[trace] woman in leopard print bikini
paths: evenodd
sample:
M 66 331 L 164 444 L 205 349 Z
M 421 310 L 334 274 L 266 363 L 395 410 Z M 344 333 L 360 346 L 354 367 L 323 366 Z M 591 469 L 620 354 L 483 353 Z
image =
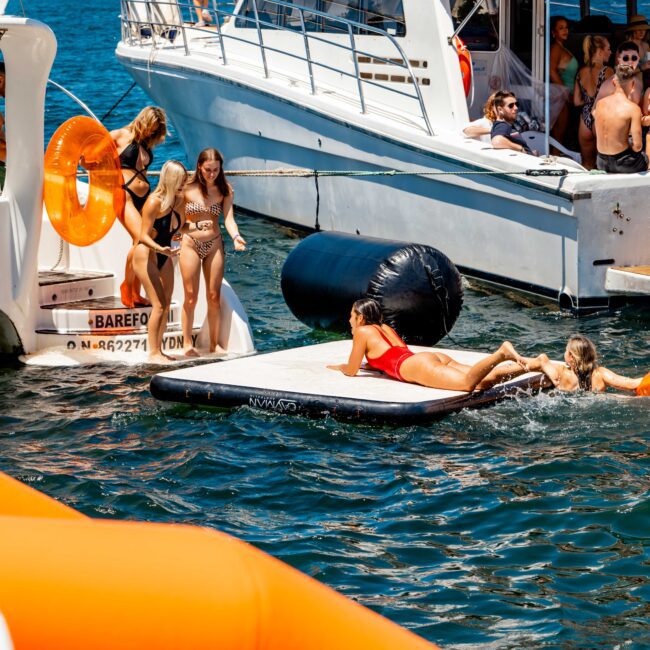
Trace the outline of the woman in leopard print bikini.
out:
M 187 224 L 181 245 L 180 266 L 185 296 L 182 315 L 183 343 L 185 356 L 199 356 L 192 343 L 192 329 L 202 270 L 205 277 L 208 309 L 207 314 L 210 341 L 209 352 L 225 352 L 219 344 L 220 316 L 220 296 L 223 277 L 225 252 L 219 221 L 220 214 L 224 214 L 224 225 L 233 241 L 235 250 L 242 251 L 246 249 L 246 242 L 239 233 L 234 217 L 233 204 L 234 193 L 232 188 L 226 180 L 223 168 L 223 158 L 220 152 L 213 148 L 206 148 L 199 154 L 195 172 L 185 189 L 186 211 Z

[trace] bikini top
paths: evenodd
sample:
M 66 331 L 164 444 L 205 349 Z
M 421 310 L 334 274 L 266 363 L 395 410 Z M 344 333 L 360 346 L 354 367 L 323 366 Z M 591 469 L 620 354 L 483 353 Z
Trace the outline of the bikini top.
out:
M 146 144 L 133 141 L 119 154 L 120 165 L 124 169 L 130 169 L 135 170 L 137 174 L 143 174 L 153 162 L 153 154 Z M 137 168 L 137 164 L 141 146 L 148 156 L 148 161 L 141 170 Z
M 396 379 L 403 381 L 399 370 L 401 365 L 404 360 L 414 354 L 406 345 L 395 345 L 390 341 L 379 326 L 373 325 L 377 330 L 386 343 L 391 347 L 378 357 L 374 358 L 366 357 L 368 365 L 374 369 L 379 370 Z
M 191 217 L 201 216 L 205 215 L 209 219 L 218 218 L 222 211 L 222 202 L 214 203 L 207 207 L 207 208 L 201 203 L 193 201 L 188 201 L 186 205 L 186 214 L 188 218 Z
M 153 238 L 156 243 L 162 246 L 169 246 L 173 237 L 180 228 L 181 226 L 180 216 L 178 212 L 172 208 L 167 214 L 155 220 L 153 224 L 156 234 L 154 238 Z M 176 219 L 176 224 L 172 229 L 173 220 L 174 216 Z

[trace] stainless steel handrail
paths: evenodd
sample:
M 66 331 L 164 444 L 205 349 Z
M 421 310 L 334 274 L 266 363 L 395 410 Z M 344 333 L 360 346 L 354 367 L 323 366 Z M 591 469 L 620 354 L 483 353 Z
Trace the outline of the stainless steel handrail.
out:
M 266 52 L 271 51 L 307 63 L 311 91 L 314 95 L 317 88 L 313 67 L 324 68 L 355 79 L 362 113 L 366 113 L 366 103 L 363 88 L 367 84 L 417 101 L 428 135 L 433 133 L 419 85 L 408 58 L 395 38 L 384 30 L 351 19 L 340 17 L 282 0 L 267 0 L 277 7 L 284 7 L 298 12 L 300 30 L 269 22 L 261 18 L 256 0 L 252 0 L 253 17 L 219 8 L 219 0 L 212 0 L 211 10 L 215 14 L 217 31 L 216 36 L 220 45 L 223 64 L 227 66 L 225 40 L 228 39 L 259 47 L 265 77 L 270 77 Z M 165 30 L 177 29 L 180 33 L 186 55 L 190 53 L 189 41 L 185 31 L 183 9 L 191 16 L 196 7 L 190 2 L 184 3 L 173 0 L 121 0 L 122 37 L 125 42 L 143 44 L 145 40 L 163 34 Z M 369 57 L 376 61 L 391 65 L 405 70 L 414 93 L 408 93 L 361 76 L 358 61 L 359 56 Z M 310 41 L 316 41 L 351 52 L 354 64 L 354 72 L 331 66 L 312 57 L 309 45 Z M 376 35 L 388 40 L 401 59 L 386 58 L 358 49 L 354 35 L 355 30 Z M 270 29 L 302 35 L 305 48 L 304 56 L 270 46 L 264 42 L 263 29 Z M 348 33 L 349 45 L 324 38 L 317 33 L 306 29 L 305 12 L 341 26 L 340 35 Z M 248 23 L 256 30 L 258 43 L 224 32 L 221 28 L 221 19 L 227 16 L 231 19 Z M 181 18 L 180 23 L 171 23 L 156 19 L 150 5 L 167 6 L 175 8 Z M 130 10 L 133 4 L 146 6 L 147 20 L 142 20 L 136 10 Z M 150 35 L 143 35 L 143 29 L 150 29 Z M 215 37 L 215 32 L 210 29 L 209 34 Z

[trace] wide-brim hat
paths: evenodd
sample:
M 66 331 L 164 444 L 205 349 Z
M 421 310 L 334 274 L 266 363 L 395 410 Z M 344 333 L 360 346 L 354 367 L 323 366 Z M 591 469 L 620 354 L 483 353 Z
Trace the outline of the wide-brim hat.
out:
M 628 32 L 639 30 L 643 30 L 646 31 L 650 30 L 650 25 L 648 21 L 644 15 L 633 15 L 630 19 L 629 23 L 626 27 L 625 31 Z

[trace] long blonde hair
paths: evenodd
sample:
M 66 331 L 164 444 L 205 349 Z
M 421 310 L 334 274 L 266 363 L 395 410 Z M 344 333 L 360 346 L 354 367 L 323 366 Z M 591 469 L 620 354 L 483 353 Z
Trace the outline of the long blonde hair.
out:
M 567 345 L 567 349 L 574 359 L 575 365 L 573 369 L 578 378 L 579 387 L 584 390 L 592 390 L 591 379 L 593 371 L 598 367 L 597 358 L 597 351 L 592 341 L 584 335 L 574 335 L 570 337 Z
M 158 184 L 152 195 L 152 196 L 160 199 L 161 203 L 160 211 L 164 213 L 172 207 L 176 200 L 176 192 L 184 186 L 187 180 L 187 170 L 181 162 L 174 160 L 168 160 L 162 167 Z
M 132 132 L 134 142 L 143 143 L 150 148 L 163 142 L 167 134 L 166 119 L 166 114 L 162 108 L 155 106 L 146 106 L 140 112 L 128 127 Z
M 587 35 L 583 40 L 583 48 L 584 62 L 586 65 L 590 65 L 594 55 L 598 49 L 604 49 L 608 41 L 605 37 L 598 35 Z M 607 62 L 603 62 L 604 65 Z

